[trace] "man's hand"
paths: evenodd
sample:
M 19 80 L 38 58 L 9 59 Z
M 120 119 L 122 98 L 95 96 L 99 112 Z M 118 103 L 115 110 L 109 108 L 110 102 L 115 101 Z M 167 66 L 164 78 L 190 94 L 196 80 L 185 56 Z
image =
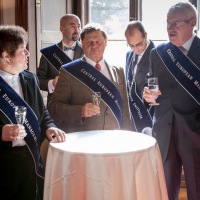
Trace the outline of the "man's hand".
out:
M 2 133 L 2 141 L 16 141 L 18 139 L 23 139 L 27 134 L 25 130 L 25 127 L 23 125 L 17 124 L 7 124 L 3 126 Z
M 60 129 L 59 129 L 55 127 L 50 127 L 52 128 L 48 128 L 46 132 L 47 138 L 51 141 L 53 140 L 59 142 L 64 142 L 66 139 L 66 133 Z
M 82 108 L 82 117 L 87 117 L 85 118 L 90 117 L 91 117 L 95 115 L 100 114 L 100 107 L 95 105 L 91 103 L 86 103 Z

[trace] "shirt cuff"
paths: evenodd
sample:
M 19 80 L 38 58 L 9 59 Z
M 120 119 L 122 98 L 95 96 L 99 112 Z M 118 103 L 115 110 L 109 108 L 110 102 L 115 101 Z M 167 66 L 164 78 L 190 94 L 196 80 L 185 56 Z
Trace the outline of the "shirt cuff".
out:
M 50 81 L 49 79 L 48 86 L 49 93 L 53 93 L 55 89 L 55 87 L 53 85 L 53 79 L 51 79 Z

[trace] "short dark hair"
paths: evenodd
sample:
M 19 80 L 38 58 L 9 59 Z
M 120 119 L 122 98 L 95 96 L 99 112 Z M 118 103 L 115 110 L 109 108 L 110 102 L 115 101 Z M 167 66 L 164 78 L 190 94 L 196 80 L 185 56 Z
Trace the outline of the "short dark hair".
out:
M 81 40 L 82 40 L 84 39 L 86 34 L 96 31 L 100 31 L 105 39 L 107 40 L 107 35 L 105 31 L 101 25 L 96 23 L 88 23 L 90 24 L 86 24 L 83 28 L 80 35 Z
M 2 57 L 2 53 L 5 51 L 7 51 L 10 56 L 14 56 L 15 55 L 15 51 L 18 49 L 19 45 L 24 43 L 24 40 L 27 44 L 28 40 L 28 35 L 24 28 L 23 28 L 19 26 L 13 25 L 4 25 L 0 26 L 0 57 Z

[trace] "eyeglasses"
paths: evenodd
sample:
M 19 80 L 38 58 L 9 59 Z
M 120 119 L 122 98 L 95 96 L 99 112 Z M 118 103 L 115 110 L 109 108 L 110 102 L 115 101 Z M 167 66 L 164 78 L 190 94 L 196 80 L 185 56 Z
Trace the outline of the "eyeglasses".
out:
M 178 20 L 180 21 L 168 22 L 167 23 L 167 28 L 173 27 L 174 28 L 179 28 L 182 24 L 187 23 L 191 22 L 189 21 L 191 20 Z
M 127 45 L 131 48 L 135 48 L 140 47 L 144 45 L 144 41 L 145 39 L 144 37 L 143 41 L 140 42 L 134 45 L 130 44 Z

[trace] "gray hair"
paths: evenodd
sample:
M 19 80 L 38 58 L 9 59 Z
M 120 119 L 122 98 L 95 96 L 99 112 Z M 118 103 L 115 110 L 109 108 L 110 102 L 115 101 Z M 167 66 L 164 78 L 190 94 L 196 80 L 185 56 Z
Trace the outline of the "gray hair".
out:
M 181 13 L 182 15 L 185 19 L 186 20 L 196 19 L 197 21 L 197 10 L 195 6 L 189 2 L 180 2 L 176 4 L 169 9 L 167 16 L 168 16 L 176 12 Z

